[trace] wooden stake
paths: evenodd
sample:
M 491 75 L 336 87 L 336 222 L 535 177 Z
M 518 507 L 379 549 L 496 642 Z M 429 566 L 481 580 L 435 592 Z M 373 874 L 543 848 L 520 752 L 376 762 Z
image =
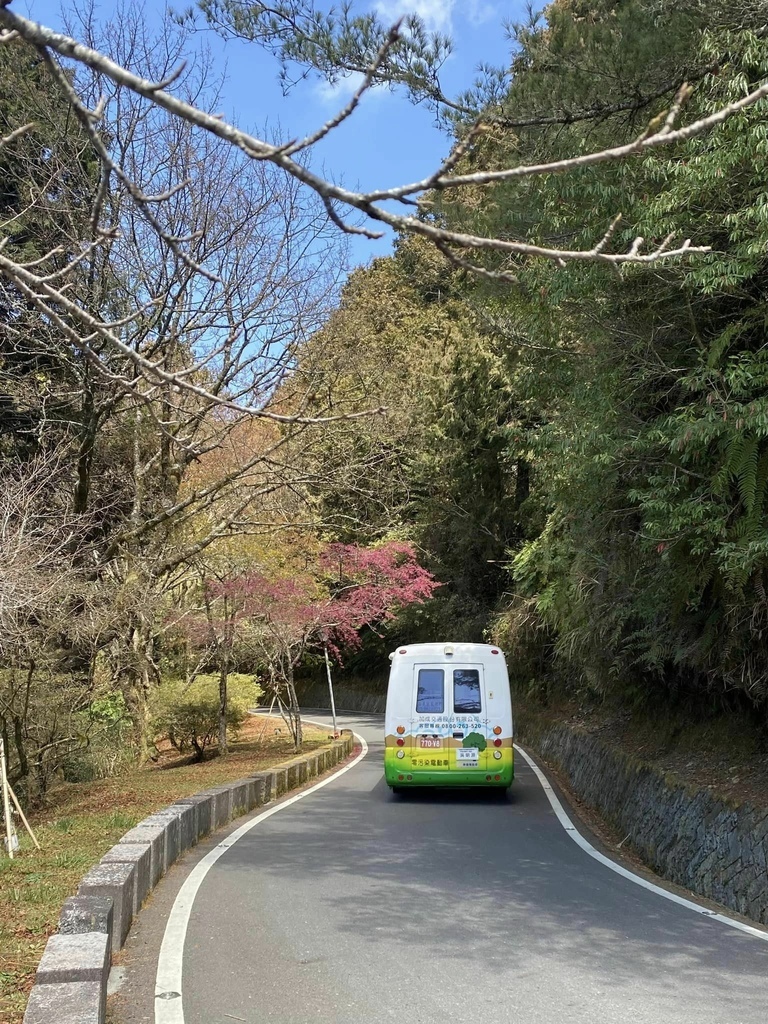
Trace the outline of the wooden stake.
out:
M 10 787 L 7 779 L 5 751 L 3 738 L 0 736 L 0 788 L 2 788 L 3 811 L 6 829 L 7 843 L 7 850 L 9 858 L 13 860 L 14 854 L 12 840 L 13 830 L 10 813 L 9 792 Z
M 271 716 L 275 701 L 274 695 L 269 709 L 268 716 L 265 720 L 260 734 L 259 736 L 258 743 L 261 743 L 263 739 L 264 733 L 268 724 L 268 717 Z
M 26 818 L 13 789 L 10 783 L 7 783 L 7 787 L 14 804 L 19 815 L 37 850 L 40 850 L 41 848 Z

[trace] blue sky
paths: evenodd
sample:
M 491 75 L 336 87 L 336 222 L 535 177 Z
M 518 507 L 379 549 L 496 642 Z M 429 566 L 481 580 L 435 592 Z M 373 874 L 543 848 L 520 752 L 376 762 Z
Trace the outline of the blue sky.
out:
M 451 146 L 448 139 L 434 124 L 434 118 L 427 110 L 414 108 L 403 95 L 378 89 L 367 97 L 355 115 L 319 145 L 313 157 L 313 164 L 350 187 L 379 188 L 419 180 L 434 170 Z M 260 48 L 236 41 L 224 42 L 212 33 L 204 32 L 219 67 L 227 69 L 223 112 L 243 127 L 259 130 L 267 123 L 280 127 L 282 134 L 292 137 L 303 136 L 325 122 L 348 99 L 350 83 L 341 83 L 335 90 L 317 81 L 302 82 L 286 98 L 277 80 L 278 63 Z M 406 13 L 419 13 L 429 28 L 453 36 L 455 51 L 444 68 L 441 80 L 447 95 L 455 95 L 471 83 L 479 62 L 503 65 L 509 60 L 509 47 L 501 22 L 524 18 L 524 0 L 358 0 L 359 10 L 376 8 L 383 19 L 393 22 Z M 59 0 L 13 0 L 14 9 L 56 29 L 62 27 Z M 390 237 L 377 243 L 355 238 L 352 243 L 352 260 L 358 264 L 391 250 Z M 117 5 L 105 0 L 95 4 L 100 20 L 114 18 Z M 171 6 L 184 9 L 191 0 L 180 0 Z M 146 4 L 147 10 L 161 12 L 161 5 Z

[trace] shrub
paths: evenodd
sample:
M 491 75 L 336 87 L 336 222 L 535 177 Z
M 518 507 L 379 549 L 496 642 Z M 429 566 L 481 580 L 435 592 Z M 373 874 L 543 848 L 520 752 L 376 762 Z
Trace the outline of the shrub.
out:
M 182 753 L 193 750 L 198 761 L 203 760 L 205 749 L 218 737 L 219 719 L 219 702 L 218 675 L 200 675 L 190 685 L 175 679 L 166 680 L 157 690 L 152 706 L 152 725 L 156 736 L 167 738 L 175 749 Z M 249 708 L 255 704 L 261 691 L 252 677 L 232 673 L 228 682 L 228 705 L 226 719 L 228 733 L 236 735 L 245 720 Z
M 68 752 L 61 766 L 62 777 L 68 782 L 85 782 L 112 777 L 121 774 L 134 764 L 137 752 L 131 743 L 132 725 L 123 694 L 114 690 L 105 690 L 92 700 L 86 709 L 72 716 L 78 741 Z

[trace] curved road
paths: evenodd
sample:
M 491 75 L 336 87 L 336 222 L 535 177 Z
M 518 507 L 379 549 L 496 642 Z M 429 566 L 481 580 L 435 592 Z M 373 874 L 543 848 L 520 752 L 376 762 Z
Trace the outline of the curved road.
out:
M 195 1024 L 316 1024 L 349 1024 L 489 1022 L 515 1024 L 764 1024 L 768 1016 L 768 942 L 666 900 L 606 868 L 577 847 L 556 817 L 533 770 L 518 757 L 516 780 L 506 800 L 495 794 L 435 792 L 394 798 L 383 781 L 381 719 L 346 716 L 343 723 L 363 736 L 371 748 L 363 761 L 315 792 L 262 819 L 223 853 L 204 877 L 192 903 L 183 951 L 182 997 L 163 998 L 162 963 L 156 1023 Z M 169 935 L 165 951 L 181 948 Z

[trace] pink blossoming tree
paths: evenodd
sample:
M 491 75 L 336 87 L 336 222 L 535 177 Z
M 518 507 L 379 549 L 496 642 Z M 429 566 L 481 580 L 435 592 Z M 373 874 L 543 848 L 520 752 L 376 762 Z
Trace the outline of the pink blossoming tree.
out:
M 295 669 L 308 652 L 328 648 L 338 660 L 344 650 L 359 647 L 362 627 L 377 628 L 393 618 L 402 607 L 427 600 L 439 584 L 418 562 L 413 547 L 405 542 L 388 542 L 372 549 L 340 544 L 329 544 L 308 569 L 280 577 L 269 577 L 257 571 L 206 584 L 208 594 L 227 608 L 229 637 L 236 631 L 253 650 L 266 673 L 268 689 L 278 696 L 297 751 L 301 748 L 302 727 L 294 681 Z M 222 705 L 226 712 L 226 693 Z

